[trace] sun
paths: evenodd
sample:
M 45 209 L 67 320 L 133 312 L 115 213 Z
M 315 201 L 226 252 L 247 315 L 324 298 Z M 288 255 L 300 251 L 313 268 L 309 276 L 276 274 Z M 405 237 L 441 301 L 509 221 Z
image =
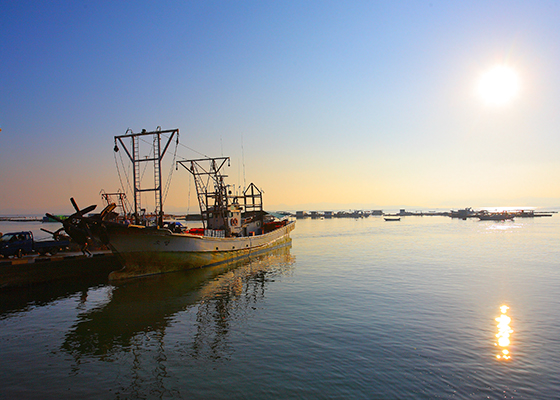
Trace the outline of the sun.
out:
M 496 106 L 500 106 L 508 104 L 515 98 L 519 91 L 519 79 L 517 73 L 510 67 L 502 65 L 499 65 L 492 68 L 481 76 L 478 86 L 478 94 L 487 105 Z

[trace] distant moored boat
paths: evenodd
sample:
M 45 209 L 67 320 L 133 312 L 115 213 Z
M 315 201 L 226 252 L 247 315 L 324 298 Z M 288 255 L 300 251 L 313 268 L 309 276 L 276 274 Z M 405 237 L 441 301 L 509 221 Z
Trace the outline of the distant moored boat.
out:
M 509 220 L 513 220 L 514 216 L 513 214 L 506 212 L 497 212 L 493 213 L 483 213 L 479 214 L 479 219 L 482 220 L 489 220 L 498 221 Z

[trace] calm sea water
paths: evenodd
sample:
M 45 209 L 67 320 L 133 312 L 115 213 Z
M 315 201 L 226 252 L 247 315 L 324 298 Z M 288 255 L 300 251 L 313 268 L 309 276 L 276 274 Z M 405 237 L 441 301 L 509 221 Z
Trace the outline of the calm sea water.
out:
M 37 399 L 295 399 L 449 399 L 557 399 L 560 392 L 560 216 L 549 218 L 521 219 L 511 222 L 462 221 L 443 217 L 406 217 L 397 222 L 385 222 L 382 218 L 298 220 L 291 249 L 239 265 L 170 274 L 113 285 L 103 282 L 72 282 L 0 293 L 0 398 Z M 500 347 L 497 327 L 502 305 L 507 305 L 503 325 L 510 329 L 510 343 Z

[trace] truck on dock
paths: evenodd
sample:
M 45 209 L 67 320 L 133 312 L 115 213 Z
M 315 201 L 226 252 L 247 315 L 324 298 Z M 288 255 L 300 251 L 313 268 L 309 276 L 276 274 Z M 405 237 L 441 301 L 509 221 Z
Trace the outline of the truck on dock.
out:
M 59 251 L 70 246 L 70 240 L 62 237 L 58 237 L 57 240 L 43 240 L 35 241 L 32 231 L 22 231 L 20 232 L 14 232 L 5 234 L 0 237 L 0 254 L 5 258 L 12 256 L 19 258 L 26 254 L 31 254 L 35 251 L 41 255 L 48 253 L 54 256 Z

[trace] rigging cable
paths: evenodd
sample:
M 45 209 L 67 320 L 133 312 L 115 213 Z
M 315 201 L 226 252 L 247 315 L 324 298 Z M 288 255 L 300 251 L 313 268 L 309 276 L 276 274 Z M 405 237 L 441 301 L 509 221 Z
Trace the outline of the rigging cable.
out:
M 145 157 L 149 159 L 152 155 L 153 150 L 154 152 L 154 147 L 153 143 L 150 143 L 142 139 L 138 139 L 150 145 L 151 147 L 149 154 Z M 146 171 L 148 164 L 146 161 L 142 174 L 141 175 L 140 181 L 142 181 Z M 153 156 L 155 159 L 155 152 Z
M 190 212 L 190 199 L 191 195 L 192 179 L 189 179 L 189 186 L 187 202 L 187 216 Z
M 122 190 L 126 195 L 127 191 L 123 183 L 121 174 L 115 152 L 114 151 L 114 155 L 115 163 L 120 183 Z M 125 176 L 129 189 L 132 190 L 129 179 L 128 175 L 125 170 L 124 163 L 122 159 L 122 155 L 119 151 L 120 160 L 123 165 L 123 172 Z M 128 199 L 128 196 L 125 197 L 126 201 L 126 202 L 129 207 L 130 210 L 131 206 L 131 205 Z
M 206 158 L 211 158 L 205 154 L 204 154 L 189 147 L 181 143 L 179 143 L 180 146 L 185 147 L 185 148 Z
M 173 168 L 175 164 L 177 151 L 179 142 L 179 137 L 177 134 L 176 143 L 173 159 L 168 177 L 164 191 L 164 196 L 162 204 L 166 202 L 165 201 L 167 197 L 174 168 Z
M 181 146 L 201 156 L 206 158 L 210 158 L 209 156 L 183 144 L 179 142 L 179 138 L 177 136 L 176 144 L 174 152 L 173 162 L 171 165 L 171 170 L 168 176 L 164 192 L 164 203 L 167 197 L 173 172 L 173 168 L 177 155 L 178 146 Z M 119 154 L 121 163 L 122 165 L 128 187 L 132 193 L 133 189 L 129 177 L 129 173 L 126 173 L 123 159 L 122 158 L 122 154 Z M 115 154 L 115 163 L 116 165 L 120 183 L 123 190 L 126 194 L 127 191 L 123 183 L 120 170 L 118 164 Z M 189 179 L 189 194 L 188 199 L 187 210 L 190 211 L 190 199 L 192 183 Z M 152 154 L 153 148 L 153 144 L 141 138 L 137 139 L 151 146 L 150 154 L 146 157 L 149 158 Z M 147 162 L 141 174 L 140 180 L 142 180 L 146 171 L 147 166 Z M 129 201 L 127 195 L 126 202 L 130 209 L 132 206 Z M 244 185 L 245 183 L 245 168 L 244 171 Z M 221 145 L 222 149 L 222 155 L 223 153 L 223 145 Z M 127 131 L 133 132 L 129 129 Z M 243 168 L 245 165 L 243 162 Z

